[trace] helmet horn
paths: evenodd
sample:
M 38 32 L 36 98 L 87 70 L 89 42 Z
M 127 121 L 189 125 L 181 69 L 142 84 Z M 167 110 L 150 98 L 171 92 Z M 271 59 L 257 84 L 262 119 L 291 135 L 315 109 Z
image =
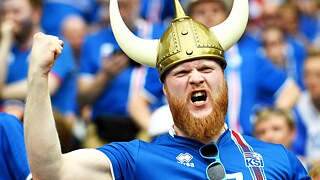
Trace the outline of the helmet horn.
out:
M 117 41 L 122 50 L 133 60 L 137 61 L 139 63 L 143 64 L 147 66 L 156 67 L 157 57 L 158 44 L 159 40 L 148 40 L 140 38 L 133 34 L 128 28 L 125 24 L 120 14 L 117 0 L 110 0 L 110 21 L 112 29 L 112 30 Z
M 212 27 L 211 28 L 211 29 L 216 36 L 219 41 L 222 48 L 226 51 L 238 41 L 244 32 L 248 21 L 249 13 L 248 0 L 234 0 L 233 6 L 229 16 L 228 17 L 224 22 L 216 26 Z

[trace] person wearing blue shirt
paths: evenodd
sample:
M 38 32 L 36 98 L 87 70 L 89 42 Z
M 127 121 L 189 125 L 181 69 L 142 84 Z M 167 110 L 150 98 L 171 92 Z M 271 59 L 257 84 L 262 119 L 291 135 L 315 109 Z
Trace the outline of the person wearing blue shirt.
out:
M 42 30 L 38 23 L 41 15 L 42 1 L 35 1 L 23 0 L 23 2 L 17 1 L 6 1 L 3 2 L 2 21 L 2 35 L 1 48 L 3 48 L 1 59 L 1 70 L 3 74 L 0 78 L 1 101 L 10 100 L 19 100 L 24 101 L 26 94 L 27 88 L 26 84 L 27 72 L 30 61 L 30 54 L 33 34 Z M 53 105 L 56 110 L 71 119 L 75 116 L 76 104 L 76 75 L 75 77 L 76 68 L 71 47 L 69 43 L 65 42 L 64 46 L 65 50 L 64 54 L 59 57 L 61 60 L 54 65 L 50 74 L 51 79 L 49 86 Z M 20 12 L 13 15 L 10 15 L 17 11 Z
M 30 59 L 30 55 L 33 37 L 34 33 L 41 31 L 41 28 L 39 24 L 42 10 L 42 0 L 3 0 L 3 8 L 1 12 L 1 31 L 0 60 L 0 111 L 12 114 L 22 120 L 24 113 L 24 106 L 27 89 L 28 66 L 32 63 Z M 67 139 L 72 139 L 72 127 L 77 115 L 76 112 L 77 107 L 76 100 L 77 97 L 76 70 L 73 53 L 70 44 L 65 41 L 64 46 L 64 54 L 59 57 L 60 61 L 54 64 L 50 72 L 50 77 L 49 90 L 55 114 L 60 114 L 62 118 L 57 118 L 57 122 L 61 122 L 65 128 L 61 128 L 60 132 L 69 134 Z M 63 152 L 71 151 L 70 150 L 72 146 L 70 140 L 66 140 L 63 147 Z
M 79 102 L 81 107 L 88 105 L 92 106 L 92 121 L 97 127 L 97 132 L 101 140 L 109 142 L 116 141 L 126 141 L 134 139 L 139 129 L 136 126 L 128 113 L 127 106 L 129 99 L 133 96 L 135 92 L 141 85 L 145 76 L 145 67 L 133 61 L 124 54 L 119 47 L 116 41 L 110 26 L 108 26 L 98 31 L 91 33 L 85 38 L 82 54 L 80 60 L 79 91 Z M 155 25 L 138 18 L 137 13 L 136 1 L 128 0 L 120 0 L 120 6 L 121 12 L 124 12 L 125 21 L 129 24 L 131 29 L 140 37 L 148 38 L 150 39 L 160 37 L 165 29 L 160 25 Z M 120 131 L 126 127 L 126 135 Z
M 248 135 L 253 135 L 253 117 L 256 106 L 260 104 L 273 104 L 278 107 L 284 109 L 291 109 L 295 104 L 298 98 L 299 89 L 296 83 L 278 68 L 273 65 L 267 60 L 258 56 L 255 52 L 259 43 L 246 32 L 237 43 L 228 51 L 225 54 L 228 65 L 226 68 L 225 73 L 229 89 L 229 109 L 227 113 L 226 123 L 233 129 Z M 135 121 L 147 130 L 150 122 L 150 116 L 152 112 L 147 105 L 163 101 L 163 96 L 162 85 L 158 79 L 156 69 L 150 68 L 148 72 L 143 90 L 136 96 L 132 97 L 130 104 L 130 112 Z M 227 18 L 228 5 L 218 1 L 193 1 L 189 6 L 190 16 L 194 19 L 204 24 L 209 27 L 211 27 L 220 23 Z
M 35 35 L 31 58 L 33 63 L 29 70 L 29 82 L 25 118 L 26 143 L 30 166 L 34 178 L 69 179 L 203 179 L 310 179 L 298 159 L 294 156 L 283 146 L 263 142 L 251 137 L 245 136 L 235 131 L 228 129 L 224 123 L 228 105 L 228 93 L 224 71 L 227 65 L 223 55 L 240 37 L 243 33 L 248 19 L 248 0 L 235 1 L 229 18 L 220 25 L 210 28 L 186 16 L 178 0 L 174 1 L 176 9 L 176 16 L 171 25 L 160 39 L 148 40 L 136 37 L 126 26 L 121 17 L 118 7 L 117 0 L 110 0 L 110 16 L 113 32 L 122 50 L 130 57 L 140 63 L 157 68 L 173 117 L 174 123 L 173 130 L 169 133 L 157 137 L 153 142 L 149 143 L 137 140 L 107 144 L 99 148 L 93 149 L 83 149 L 64 154 L 59 150 L 59 140 L 53 123 L 54 119 L 51 113 L 51 106 L 47 87 L 48 79 L 47 69 L 54 63 L 57 56 L 63 52 L 63 41 L 54 37 L 41 33 Z M 40 72 L 44 76 L 37 76 Z M 41 144 L 42 149 L 37 148 Z M 231 32 L 235 36 L 230 36 Z M 50 154 L 46 153 L 50 150 Z
M 31 179 L 31 173 L 29 168 L 24 138 L 23 130 L 23 126 L 20 120 L 15 117 L 15 116 L 0 112 L 0 171 L 0 179 L 3 180 L 16 179 L 27 180 Z

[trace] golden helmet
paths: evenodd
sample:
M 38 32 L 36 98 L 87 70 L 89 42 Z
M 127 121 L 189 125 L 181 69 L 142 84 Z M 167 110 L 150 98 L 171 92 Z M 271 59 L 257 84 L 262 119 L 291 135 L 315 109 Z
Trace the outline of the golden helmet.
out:
M 234 0 L 233 6 L 227 19 L 219 25 L 212 27 L 207 27 L 186 15 L 179 1 L 180 0 L 174 0 L 175 8 L 175 17 L 170 25 L 160 39 L 152 40 L 143 39 L 138 37 L 131 32 L 122 20 L 119 10 L 117 0 L 110 0 L 110 21 L 113 32 L 118 43 L 122 50 L 132 59 L 144 65 L 157 68 L 161 79 L 163 82 L 163 74 L 172 67 L 182 62 L 202 58 L 218 60 L 224 69 L 226 66 L 226 62 L 224 56 L 224 51 L 226 51 L 238 41 L 244 32 L 247 24 L 249 13 L 248 0 Z

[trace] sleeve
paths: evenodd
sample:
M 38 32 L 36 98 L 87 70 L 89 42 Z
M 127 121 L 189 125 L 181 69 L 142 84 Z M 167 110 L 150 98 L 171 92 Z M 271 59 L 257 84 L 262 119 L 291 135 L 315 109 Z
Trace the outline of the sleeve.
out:
M 270 105 L 274 103 L 274 102 L 277 98 L 280 92 L 285 88 L 287 83 L 285 82 L 290 82 L 291 79 L 287 77 L 284 71 L 278 68 L 270 62 L 270 60 L 264 58 L 258 57 L 256 59 L 257 62 L 256 65 L 258 81 L 257 80 L 258 94 L 258 99 L 259 103 L 264 104 Z
M 311 179 L 308 175 L 307 171 L 306 170 L 302 164 L 297 157 L 286 149 L 286 152 L 288 156 L 290 164 L 292 175 L 290 179 L 295 180 L 311 180 Z
M 104 153 L 110 160 L 112 165 L 112 169 L 111 170 L 116 180 L 126 179 L 126 177 L 134 177 L 135 173 L 136 165 L 136 161 L 138 154 L 140 145 L 140 141 L 138 140 L 133 140 L 135 141 L 127 142 L 117 142 L 105 145 L 101 147 L 100 147 L 96 149 Z
M 258 57 L 260 58 L 257 58 L 258 63 L 257 64 L 258 74 L 259 72 L 258 77 L 259 77 L 264 80 L 259 81 L 259 86 L 261 90 L 270 94 L 273 94 L 274 97 L 281 88 L 283 84 L 284 86 L 285 80 L 286 82 L 287 77 L 284 71 L 278 68 L 272 64 L 269 60 L 262 58 Z
M 3 151 L 3 154 L 5 154 L 4 159 L 0 161 L 4 161 L 4 162 L 7 167 L 1 167 L 0 175 L 2 170 L 7 169 L 11 175 L 15 179 L 26 179 L 30 174 L 30 170 L 28 165 L 26 149 L 24 139 L 23 128 L 22 123 L 18 119 L 11 115 L 3 114 L 3 112 L 0 116 L 0 151 Z

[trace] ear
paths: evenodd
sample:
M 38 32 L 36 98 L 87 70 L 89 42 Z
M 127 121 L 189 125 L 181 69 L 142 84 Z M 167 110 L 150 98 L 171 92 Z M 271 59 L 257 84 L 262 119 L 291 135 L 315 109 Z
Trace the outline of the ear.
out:
M 165 82 L 163 84 L 163 89 L 162 87 L 164 95 L 167 96 L 167 88 Z

